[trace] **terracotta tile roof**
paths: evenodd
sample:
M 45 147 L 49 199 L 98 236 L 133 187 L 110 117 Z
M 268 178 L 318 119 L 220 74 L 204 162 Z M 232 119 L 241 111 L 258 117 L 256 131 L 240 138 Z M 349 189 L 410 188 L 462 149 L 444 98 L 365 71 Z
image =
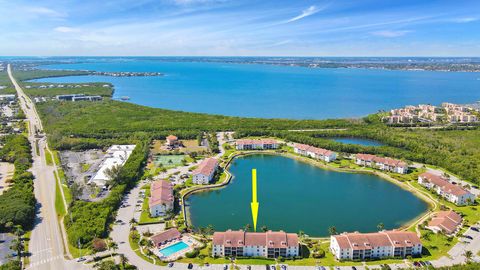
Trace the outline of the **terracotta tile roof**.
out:
M 155 245 L 156 246 L 167 241 L 170 241 L 178 238 L 181 237 L 181 233 L 175 228 L 172 228 L 165 231 L 152 236 L 151 238 L 150 238 Z
M 222 245 L 226 247 L 260 246 L 271 248 L 278 248 L 297 247 L 299 242 L 297 234 L 293 233 L 286 233 L 282 231 L 274 232 L 270 231 L 261 233 L 262 232 L 255 232 L 233 231 L 229 230 L 225 232 L 215 232 L 213 236 L 213 245 Z
M 372 249 L 374 247 L 392 246 L 399 247 L 406 247 L 421 244 L 421 242 L 417 235 L 413 232 L 397 231 L 383 231 L 376 233 L 345 233 L 338 235 L 333 236 L 337 241 L 341 249 L 364 250 Z
M 462 217 L 454 211 L 450 210 L 451 211 L 443 211 L 436 213 L 429 223 L 428 222 L 428 227 L 437 227 L 450 234 L 456 231 L 456 227 L 460 225 L 462 221 Z
M 201 163 L 193 172 L 194 175 L 199 174 L 207 175 L 207 176 L 212 174 L 215 170 L 217 166 L 218 162 L 217 159 L 213 158 L 208 158 L 204 160 Z
M 393 167 L 406 167 L 409 165 L 408 164 L 400 160 L 390 158 L 386 157 L 379 157 L 375 155 L 367 154 L 356 154 L 356 158 L 362 160 L 373 162 L 380 163 Z
M 174 199 L 173 192 L 173 187 L 171 183 L 167 181 L 163 180 L 159 180 L 154 182 L 151 184 L 150 192 L 149 205 L 151 207 L 155 205 L 162 204 L 167 204 L 172 203 Z
M 329 150 L 308 145 L 302 144 L 295 144 L 294 147 L 302 151 L 305 151 L 314 153 L 315 155 L 324 156 L 329 156 L 333 154 L 334 152 Z
M 278 144 L 278 142 L 276 140 L 272 139 L 238 139 L 240 140 L 236 140 L 236 144 L 239 145 L 252 145 L 256 144 L 257 145 L 274 144 Z
M 171 141 L 178 140 L 178 137 L 173 135 L 170 135 L 166 137 L 166 139 Z
M 432 173 L 426 172 L 421 174 L 420 173 L 419 177 L 441 188 L 444 192 L 452 194 L 456 196 L 460 196 L 465 195 L 470 193 L 458 185 L 455 185 L 451 183 L 446 179 L 438 175 Z

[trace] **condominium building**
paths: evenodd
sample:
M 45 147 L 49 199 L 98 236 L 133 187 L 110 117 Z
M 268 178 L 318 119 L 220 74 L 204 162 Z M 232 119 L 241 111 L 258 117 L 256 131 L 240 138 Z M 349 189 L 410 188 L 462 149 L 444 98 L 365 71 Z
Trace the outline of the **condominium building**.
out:
M 462 217 L 457 213 L 452 210 L 447 211 L 441 211 L 435 214 L 429 222 L 426 228 L 431 230 L 436 233 L 442 232 L 448 235 L 452 235 L 456 233 L 462 223 Z
M 334 152 L 329 150 L 315 147 L 303 144 L 295 144 L 294 147 L 294 152 L 301 155 L 306 156 L 307 156 L 327 162 L 329 162 L 334 161 L 337 157 L 337 153 Z
M 428 189 L 434 190 L 438 194 L 446 199 L 446 200 L 458 205 L 463 205 L 471 203 L 475 200 L 475 195 L 464 189 L 461 186 L 453 184 L 443 177 L 432 173 L 426 172 L 418 176 L 418 183 L 419 183 Z
M 236 141 L 236 149 L 239 150 L 258 150 L 277 149 L 279 145 L 279 144 L 276 140 L 272 139 L 240 139 Z
M 362 166 L 371 167 L 386 171 L 389 171 L 401 174 L 406 174 L 408 171 L 408 164 L 400 160 L 390 158 L 380 157 L 375 155 L 367 154 L 355 154 L 355 163 Z
M 357 232 L 351 233 L 346 233 L 331 236 L 330 248 L 336 259 L 341 260 L 357 260 L 376 259 L 390 257 L 399 257 L 404 258 L 408 256 L 417 256 L 421 255 L 422 249 L 422 244 L 415 232 L 399 231 L 382 231 L 375 233 L 361 233 Z
M 200 164 L 193 172 L 193 183 L 198 184 L 208 184 L 213 178 L 218 167 L 218 163 L 217 159 L 213 158 L 208 158 L 204 160 L 203 160 Z
M 298 235 L 294 233 L 286 233 L 282 231 L 275 232 L 271 231 L 265 232 L 255 232 L 235 231 L 229 230 L 225 232 L 215 232 L 213 236 L 212 252 L 212 256 L 217 257 L 256 257 L 275 258 L 282 257 L 286 258 L 299 256 L 299 244 Z
M 166 215 L 167 211 L 173 210 L 174 206 L 173 186 L 170 182 L 163 180 L 159 180 L 152 183 L 150 189 L 149 208 L 151 217 L 163 216 Z

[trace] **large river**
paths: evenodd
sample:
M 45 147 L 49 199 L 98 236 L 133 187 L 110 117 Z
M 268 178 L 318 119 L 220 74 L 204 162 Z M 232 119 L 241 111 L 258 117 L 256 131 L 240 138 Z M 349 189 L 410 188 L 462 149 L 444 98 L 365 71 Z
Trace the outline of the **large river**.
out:
M 76 69 L 102 71 L 162 72 L 166 76 L 158 77 L 122 77 L 82 76 L 41 79 L 37 81 L 50 82 L 82 82 L 97 81 L 110 82 L 115 85 L 115 97 L 129 96 L 134 103 L 155 107 L 178 110 L 238 116 L 283 118 L 312 119 L 358 117 L 377 112 L 381 109 L 389 109 L 406 105 L 424 103 L 439 104 L 445 101 L 463 103 L 473 102 L 480 99 L 480 73 L 409 71 L 396 71 L 365 69 L 318 69 L 298 67 L 249 64 L 236 64 L 193 62 L 169 62 L 141 59 L 107 61 L 43 66 L 52 69 Z
M 281 229 L 290 232 L 297 232 L 301 230 L 312 236 L 328 236 L 328 227 L 335 226 L 338 232 L 349 231 L 369 232 L 377 230 L 378 223 L 384 223 L 386 229 L 397 228 L 417 217 L 427 210 L 428 205 L 411 193 L 392 183 L 375 176 L 366 174 L 341 173 L 325 170 L 306 163 L 285 157 L 259 154 L 235 159 L 229 170 L 234 176 L 232 183 L 222 189 L 190 195 L 187 201 L 190 218 L 194 226 L 204 226 L 213 225 L 216 230 L 241 229 L 247 224 L 252 224 L 250 205 L 251 199 L 251 169 L 256 167 L 258 178 L 258 199 L 260 204 L 258 222 L 258 228 L 264 225 L 273 230 Z

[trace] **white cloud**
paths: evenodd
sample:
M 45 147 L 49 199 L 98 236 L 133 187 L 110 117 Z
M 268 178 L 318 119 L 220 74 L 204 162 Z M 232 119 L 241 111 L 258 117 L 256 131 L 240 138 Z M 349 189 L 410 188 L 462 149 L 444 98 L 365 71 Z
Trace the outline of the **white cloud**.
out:
M 452 20 L 453 22 L 460 23 L 466 23 L 473 22 L 479 20 L 478 18 L 472 17 L 466 17 L 462 18 L 457 18 Z
M 286 21 L 286 23 L 288 23 L 292 22 L 297 21 L 304 18 L 315 14 L 320 11 L 322 10 L 318 8 L 317 7 L 313 5 L 307 8 L 308 9 L 303 10 L 301 14 Z
M 61 26 L 54 28 L 54 31 L 62 33 L 69 33 L 77 32 L 81 31 L 77 28 L 68 27 L 64 26 Z
M 406 30 L 395 31 L 393 30 L 381 30 L 383 31 L 379 31 L 371 32 L 372 35 L 389 38 L 393 38 L 403 36 L 411 32 L 412 31 Z
M 26 10 L 27 12 L 38 15 L 52 17 L 66 17 L 66 14 L 64 13 L 59 12 L 49 8 L 43 7 L 28 7 Z

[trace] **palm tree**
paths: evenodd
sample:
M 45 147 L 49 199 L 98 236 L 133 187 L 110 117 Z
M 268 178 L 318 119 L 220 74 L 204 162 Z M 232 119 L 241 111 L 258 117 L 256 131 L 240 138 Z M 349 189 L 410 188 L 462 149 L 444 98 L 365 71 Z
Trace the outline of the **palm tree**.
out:
M 251 227 L 251 225 L 250 224 L 246 224 L 244 227 L 244 231 L 249 231 Z
M 129 221 L 130 228 L 131 230 L 134 226 L 134 225 L 136 222 L 135 218 L 133 218 Z
M 383 222 L 381 222 L 377 225 L 377 229 L 380 231 L 384 230 L 385 226 Z
M 122 266 L 122 269 L 125 269 L 125 265 L 129 262 L 127 258 L 124 254 L 120 254 L 119 257 L 120 255 L 120 262 Z
M 17 252 L 17 256 L 19 262 L 20 261 L 22 256 L 22 251 L 24 250 L 24 246 L 21 240 L 17 238 L 13 240 L 10 247 L 11 249 L 16 251 Z
M 214 229 L 213 225 L 209 224 L 205 229 L 206 234 L 208 235 L 212 235 L 214 233 Z
M 334 235 L 337 234 L 337 231 L 335 226 L 330 226 L 328 229 L 330 235 Z
M 263 232 L 267 232 L 268 231 L 268 227 L 264 225 L 264 226 L 261 227 L 261 229 Z
M 462 255 L 464 255 L 468 263 L 469 262 L 470 262 L 473 256 L 473 252 L 469 250 L 468 250 Z

